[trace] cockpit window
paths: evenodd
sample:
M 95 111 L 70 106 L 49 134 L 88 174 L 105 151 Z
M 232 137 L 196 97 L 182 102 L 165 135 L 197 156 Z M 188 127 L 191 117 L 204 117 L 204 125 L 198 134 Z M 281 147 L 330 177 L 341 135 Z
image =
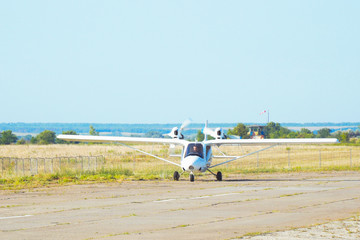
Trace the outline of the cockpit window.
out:
M 202 144 L 198 143 L 189 143 L 186 152 L 185 157 L 192 155 L 199 156 L 199 157 L 203 158 L 203 148 Z

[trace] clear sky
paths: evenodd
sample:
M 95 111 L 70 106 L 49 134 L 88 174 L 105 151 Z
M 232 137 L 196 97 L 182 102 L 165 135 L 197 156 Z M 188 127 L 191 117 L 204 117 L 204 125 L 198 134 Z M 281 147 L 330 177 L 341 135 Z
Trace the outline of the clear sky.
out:
M 267 116 L 258 114 L 264 110 L 270 110 L 270 120 L 280 122 L 360 122 L 360 1 L 301 0 L 297 1 L 199 1 L 146 1 L 108 1 L 4 1 L 0 1 L 0 122 L 82 122 L 105 123 L 176 123 L 190 117 L 196 122 L 202 122 L 207 119 L 211 122 L 265 122 Z

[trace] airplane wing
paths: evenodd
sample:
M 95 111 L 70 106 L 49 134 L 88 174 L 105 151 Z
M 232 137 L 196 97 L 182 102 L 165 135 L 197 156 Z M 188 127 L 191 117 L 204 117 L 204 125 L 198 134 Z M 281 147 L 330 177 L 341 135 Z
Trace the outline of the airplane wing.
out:
M 205 144 L 210 145 L 214 145 L 218 146 L 223 145 L 234 145 L 238 144 L 245 145 L 268 145 L 289 144 L 334 144 L 340 142 L 335 138 L 292 138 L 294 139 L 288 138 L 284 138 L 286 139 L 223 139 L 209 140 L 205 142 Z
M 79 135 L 60 135 L 56 137 L 65 141 L 86 142 L 90 142 L 113 143 L 117 143 L 142 153 L 153 157 L 177 166 L 181 167 L 181 165 L 163 158 L 136 148 L 123 143 L 155 143 L 170 144 L 186 146 L 187 142 L 186 140 L 171 138 L 173 139 L 157 138 L 153 138 L 131 137 L 123 137 L 105 136 L 101 136 Z
M 206 144 L 218 146 L 226 144 L 229 145 L 234 145 L 238 144 L 245 145 L 271 145 L 261 149 L 241 156 L 237 156 L 229 160 L 208 167 L 211 168 L 219 166 L 251 155 L 274 147 L 281 144 L 334 144 L 340 142 L 335 138 L 298 138 L 296 139 L 219 139 L 206 141 Z
M 181 145 L 185 146 L 187 142 L 188 141 L 180 139 L 154 138 L 132 137 L 122 137 L 106 136 L 102 136 L 80 135 L 58 135 L 57 138 L 60 139 L 67 141 L 86 142 L 92 142 L 113 143 L 157 143 L 170 144 Z

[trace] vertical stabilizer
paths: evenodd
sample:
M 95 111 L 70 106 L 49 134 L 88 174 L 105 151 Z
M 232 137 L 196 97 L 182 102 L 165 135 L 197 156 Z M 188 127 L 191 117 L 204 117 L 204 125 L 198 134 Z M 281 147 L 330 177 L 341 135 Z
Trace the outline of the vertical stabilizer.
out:
M 204 132 L 204 141 L 207 141 L 207 136 L 206 131 L 202 131 Z M 208 120 L 206 120 L 205 125 L 205 129 L 207 129 L 208 125 Z

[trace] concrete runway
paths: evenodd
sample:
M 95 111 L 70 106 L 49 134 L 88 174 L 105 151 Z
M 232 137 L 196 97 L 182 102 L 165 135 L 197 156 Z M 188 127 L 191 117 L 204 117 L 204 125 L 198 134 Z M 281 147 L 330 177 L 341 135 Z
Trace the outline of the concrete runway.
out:
M 336 172 L 323 174 L 319 173 L 305 173 L 232 176 L 221 182 L 214 181 L 212 177 L 197 177 L 194 183 L 190 183 L 187 178 L 179 182 L 167 181 L 144 181 L 86 185 L 78 185 L 18 191 L 17 193 L 2 191 L 0 197 L 0 239 L 176 239 L 230 239 L 240 237 L 248 233 L 272 231 L 303 227 L 349 217 L 360 212 L 360 172 Z

